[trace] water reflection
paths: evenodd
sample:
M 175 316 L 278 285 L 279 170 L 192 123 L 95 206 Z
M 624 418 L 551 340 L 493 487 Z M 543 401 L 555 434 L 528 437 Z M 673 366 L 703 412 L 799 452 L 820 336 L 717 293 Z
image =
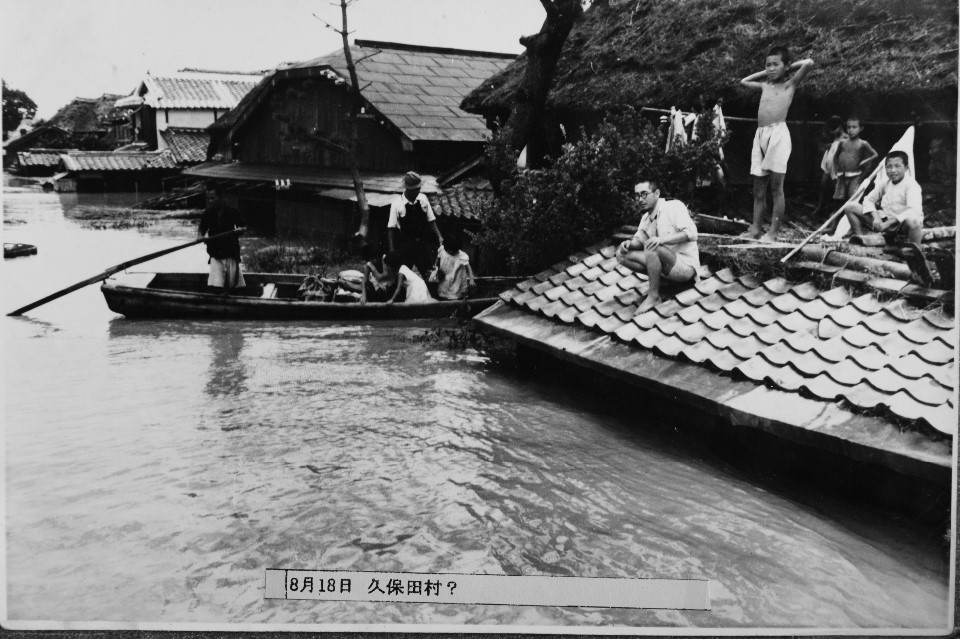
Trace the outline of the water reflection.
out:
M 209 379 L 205 386 L 206 392 L 213 398 L 241 398 L 246 395 L 248 390 L 246 385 L 247 373 L 245 365 L 241 357 L 244 344 L 244 333 L 227 330 L 210 335 L 211 360 L 209 370 Z

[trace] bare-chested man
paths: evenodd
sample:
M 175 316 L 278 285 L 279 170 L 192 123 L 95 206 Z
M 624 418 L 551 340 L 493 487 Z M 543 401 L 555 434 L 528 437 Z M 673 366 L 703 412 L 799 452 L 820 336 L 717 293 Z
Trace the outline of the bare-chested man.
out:
M 785 47 L 773 47 L 766 57 L 765 70 L 743 78 L 740 84 L 762 90 L 758 113 L 758 128 L 755 136 L 752 154 L 751 173 L 754 177 L 754 212 L 753 222 L 745 235 L 754 239 L 761 235 L 761 224 L 766 212 L 766 199 L 768 186 L 773 198 L 773 208 L 771 225 L 763 240 L 775 240 L 782 221 L 784 206 L 783 184 L 788 160 L 792 148 L 790 136 L 786 123 L 786 117 L 797 87 L 810 71 L 814 63 L 810 58 L 791 64 L 788 51 Z M 788 80 L 786 76 L 789 69 L 797 71 Z

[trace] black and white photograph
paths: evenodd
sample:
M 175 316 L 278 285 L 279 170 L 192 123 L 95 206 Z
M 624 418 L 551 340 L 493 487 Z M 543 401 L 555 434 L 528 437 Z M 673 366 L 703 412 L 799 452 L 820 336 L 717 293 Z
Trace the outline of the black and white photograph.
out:
M 123 630 L 716 635 L 944 635 L 956 632 L 957 352 L 956 286 L 959 5 L 951 0 L 5 0 L 0 4 L 3 149 L 2 216 L 3 536 L 0 624 L 7 631 Z

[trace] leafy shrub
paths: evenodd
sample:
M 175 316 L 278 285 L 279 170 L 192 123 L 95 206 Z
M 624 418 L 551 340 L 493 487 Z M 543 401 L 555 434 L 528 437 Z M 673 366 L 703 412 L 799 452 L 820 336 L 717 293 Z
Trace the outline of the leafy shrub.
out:
M 639 211 L 632 195 L 633 186 L 641 175 L 660 181 L 662 197 L 689 199 L 699 176 L 708 176 L 716 167 L 720 142 L 713 137 L 708 119 L 703 117 L 699 140 L 664 151 L 665 135 L 657 125 L 644 120 L 632 108 L 605 119 L 594 133 L 583 132 L 579 141 L 564 145 L 561 155 L 541 170 L 517 171 L 516 154 L 505 148 L 502 140 L 496 135 L 488 144 L 486 155 L 497 196 L 480 210 L 483 229 L 475 238 L 482 246 L 505 253 L 510 271 L 514 273 L 536 272 L 591 244 L 606 238 L 622 224 L 639 222 Z

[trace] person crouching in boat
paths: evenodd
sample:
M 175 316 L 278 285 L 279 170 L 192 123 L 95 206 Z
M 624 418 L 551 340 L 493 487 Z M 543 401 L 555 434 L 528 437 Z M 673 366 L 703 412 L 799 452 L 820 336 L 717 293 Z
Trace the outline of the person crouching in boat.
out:
M 240 267 L 240 246 L 239 233 L 206 242 L 210 269 L 207 286 L 219 289 L 220 294 L 227 294 L 232 289 L 245 287 L 245 282 Z M 213 236 L 242 227 L 242 220 L 238 211 L 226 203 L 222 186 L 216 185 L 208 194 L 208 201 L 212 200 L 201 216 L 199 231 L 200 238 Z
M 397 273 L 389 268 L 386 264 L 386 255 L 384 255 L 379 269 L 373 262 L 366 262 L 361 283 L 358 291 L 349 286 L 349 290 L 361 293 L 360 303 L 372 302 L 381 303 L 389 301 L 395 291 L 397 284 Z M 339 286 L 344 287 L 343 283 L 338 281 Z
M 402 303 L 409 304 L 431 303 L 437 301 L 431 297 L 426 282 L 414 271 L 409 266 L 410 259 L 399 252 L 393 251 L 384 256 L 383 261 L 384 271 L 381 275 L 374 267 L 372 273 L 379 278 L 385 278 L 388 282 L 392 278 L 396 283 L 392 296 L 385 302 L 389 304 L 395 303 L 399 296 L 403 294 Z M 368 290 L 365 282 L 364 291 L 361 295 L 361 303 L 365 303 Z M 374 265 L 368 263 L 368 268 Z

